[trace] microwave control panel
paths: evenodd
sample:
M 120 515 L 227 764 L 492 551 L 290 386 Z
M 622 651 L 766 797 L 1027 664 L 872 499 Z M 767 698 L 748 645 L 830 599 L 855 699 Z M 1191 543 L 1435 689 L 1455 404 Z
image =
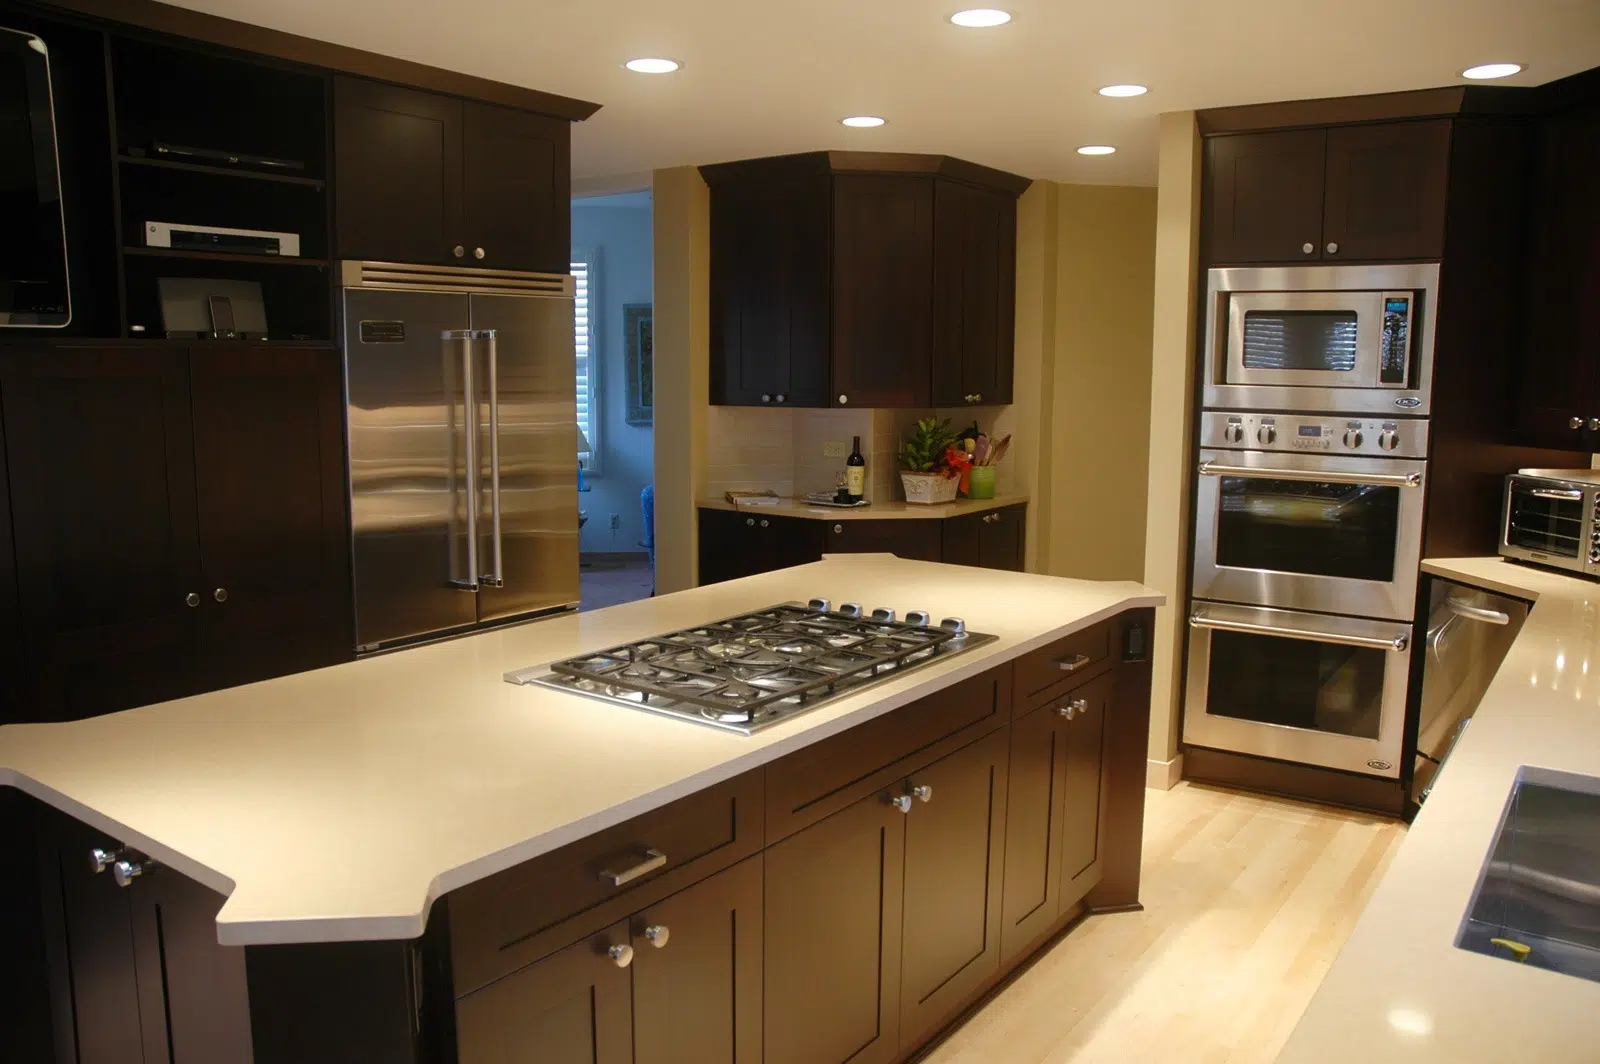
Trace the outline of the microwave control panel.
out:
M 1398 419 L 1367 416 L 1268 414 L 1249 412 L 1203 411 L 1200 416 L 1199 447 L 1271 452 L 1293 452 L 1332 456 L 1356 456 L 1422 459 L 1427 457 L 1429 424 L 1426 419 Z

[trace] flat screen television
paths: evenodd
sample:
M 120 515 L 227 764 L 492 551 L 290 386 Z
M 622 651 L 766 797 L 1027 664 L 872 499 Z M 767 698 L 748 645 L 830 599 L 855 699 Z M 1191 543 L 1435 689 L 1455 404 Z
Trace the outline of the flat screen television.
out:
M 34 34 L 0 27 L 0 327 L 63 327 L 70 322 L 71 312 L 62 198 L 56 142 L 48 47 Z

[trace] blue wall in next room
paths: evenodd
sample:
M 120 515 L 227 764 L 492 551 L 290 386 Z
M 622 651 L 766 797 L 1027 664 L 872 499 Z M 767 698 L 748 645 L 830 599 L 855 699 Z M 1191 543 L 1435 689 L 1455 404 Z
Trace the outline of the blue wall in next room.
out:
M 627 424 L 623 304 L 653 302 L 653 260 L 652 215 L 649 192 L 572 201 L 573 256 L 589 255 L 593 270 L 594 341 L 598 352 L 598 417 L 601 429 L 601 472 L 585 479 L 591 490 L 579 496 L 579 507 L 589 515 L 580 540 L 581 550 L 590 552 L 639 551 L 645 538 L 639 492 L 653 480 L 654 454 L 653 427 Z M 614 532 L 608 527 L 611 513 L 620 514 L 620 529 Z

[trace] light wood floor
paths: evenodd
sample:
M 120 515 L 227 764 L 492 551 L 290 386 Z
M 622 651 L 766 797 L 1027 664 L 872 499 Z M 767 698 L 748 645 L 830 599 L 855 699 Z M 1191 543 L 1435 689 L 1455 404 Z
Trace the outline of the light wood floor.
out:
M 1344 941 L 1406 829 L 1394 821 L 1182 783 L 1169 792 L 1148 791 L 1141 896 L 1144 912 L 1093 917 L 1080 925 L 927 1058 L 928 1064 L 1144 1064 L 1271 1064 Z

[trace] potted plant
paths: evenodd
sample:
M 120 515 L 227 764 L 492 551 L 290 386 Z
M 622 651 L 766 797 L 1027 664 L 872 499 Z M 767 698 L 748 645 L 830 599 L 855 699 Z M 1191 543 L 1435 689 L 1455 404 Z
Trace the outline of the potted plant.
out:
M 959 480 L 959 471 L 952 467 L 951 451 L 957 437 L 948 419 L 941 421 L 931 417 L 919 420 L 903 444 L 900 457 L 902 468 L 901 476 L 907 502 L 924 504 L 950 502 L 955 498 Z

